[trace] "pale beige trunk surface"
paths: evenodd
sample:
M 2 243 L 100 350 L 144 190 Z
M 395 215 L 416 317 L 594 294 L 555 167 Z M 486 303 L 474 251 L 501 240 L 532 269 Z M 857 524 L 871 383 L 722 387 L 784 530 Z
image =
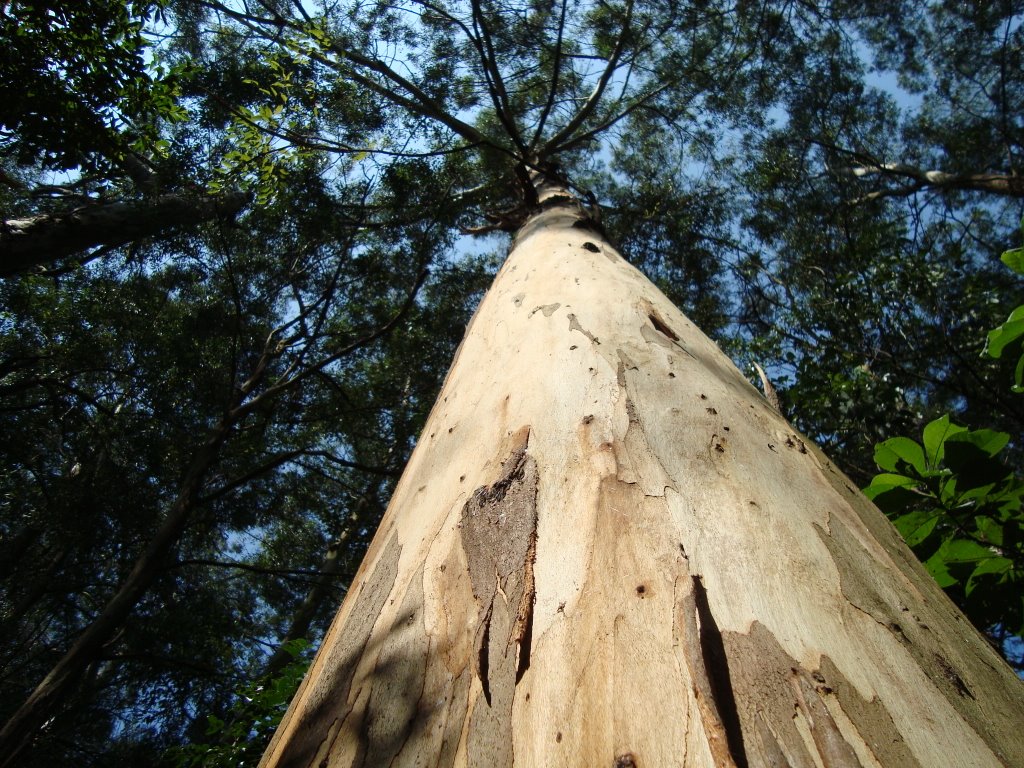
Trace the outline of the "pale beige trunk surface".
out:
M 880 513 L 760 396 L 719 349 L 581 219 L 574 202 L 555 203 L 527 224 L 473 322 L 373 544 L 305 682 L 262 763 L 266 766 L 605 766 L 609 768 L 685 766 L 1024 766 L 1023 686 L 934 584 Z

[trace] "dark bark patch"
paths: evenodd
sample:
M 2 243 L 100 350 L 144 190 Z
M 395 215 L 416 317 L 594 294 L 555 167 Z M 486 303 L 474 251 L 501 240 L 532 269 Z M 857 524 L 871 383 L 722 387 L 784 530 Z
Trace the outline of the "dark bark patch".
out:
M 747 634 L 722 632 L 722 644 L 728 661 L 733 694 L 749 761 L 755 765 L 769 763 L 767 757 L 782 752 L 791 768 L 814 768 L 815 764 L 794 721 L 796 702 L 790 681 L 792 667 L 799 666 L 780 646 L 773 635 L 760 623 L 754 622 Z
M 597 253 L 601 251 L 600 247 L 594 243 L 589 241 L 585 241 L 582 245 L 584 249 L 590 252 Z
M 312 668 L 310 673 L 316 676 L 309 678 L 300 694 L 305 694 L 293 716 L 299 720 L 289 731 L 292 741 L 279 764 L 280 768 L 297 768 L 310 765 L 323 743 L 328 740 L 336 741 L 339 734 L 353 724 L 342 722 L 350 712 L 349 698 L 353 676 L 360 660 L 366 651 L 370 635 L 380 613 L 394 587 L 402 547 L 393 534 L 385 546 L 373 570 L 359 587 L 352 610 L 332 648 L 322 650 L 324 662 L 320 669 Z
M 830 515 L 828 533 L 816 525 L 816 534 L 829 550 L 839 573 L 841 593 L 850 604 L 884 626 L 906 650 L 935 687 L 990 748 L 1008 765 L 1024 765 L 1024 742 L 1019 737 L 1019 730 L 1009 725 L 1006 713 L 1020 711 L 1020 683 L 1008 669 L 987 662 L 985 655 L 995 656 L 982 638 L 966 622 L 920 565 L 904 561 L 912 556 L 902 542 L 888 543 L 887 539 L 896 535 L 890 526 L 875 526 L 870 515 L 881 516 L 867 501 L 854 496 L 852 503 L 868 507 L 859 514 L 865 525 L 862 535 L 878 537 L 893 560 L 881 560 L 862 544 L 839 514 Z M 914 622 L 900 621 L 907 605 L 915 605 Z M 976 699 L 973 690 L 984 690 L 985 696 Z M 920 592 L 926 599 L 915 596 L 914 591 Z
M 613 768 L 638 768 L 638 764 L 633 754 L 629 753 L 625 753 L 615 757 L 613 764 Z
M 679 337 L 648 302 L 643 301 L 640 308 L 647 314 L 650 325 L 644 323 L 640 328 L 641 337 L 649 343 L 657 345 L 673 352 L 680 351 L 692 358 L 693 356 L 682 344 Z
M 500 478 L 491 485 L 479 488 L 463 508 L 460 523 L 462 547 L 466 555 L 472 587 L 480 618 L 476 640 L 477 673 L 485 695 L 476 704 L 471 715 L 468 750 L 470 766 L 510 766 L 512 762 L 511 710 L 516 685 L 529 668 L 533 610 L 535 595 L 533 567 L 536 551 L 538 473 L 535 460 L 526 453 L 529 430 L 523 430 L 510 456 L 503 464 Z
M 941 654 L 935 654 L 937 663 L 943 674 L 950 682 L 959 695 L 974 699 L 975 697 L 950 662 Z
M 910 768 L 921 768 L 919 763 L 899 733 L 889 713 L 877 696 L 867 700 L 862 697 L 829 657 L 822 656 L 819 668 L 821 676 L 839 702 L 840 706 L 867 741 L 868 746 L 883 766 L 906 766 Z
M 570 332 L 575 331 L 579 331 L 595 345 L 600 345 L 600 340 L 580 325 L 576 315 L 573 313 L 568 314 Z
M 629 422 L 631 429 L 635 425 L 639 428 L 640 420 L 636 408 L 632 398 L 629 393 L 628 383 L 626 375 L 626 370 L 639 370 L 638 366 L 633 362 L 623 350 L 619 349 L 617 352 L 619 358 L 619 362 L 617 368 L 617 382 L 622 391 L 625 396 L 625 405 Z M 626 443 L 636 442 L 636 435 L 631 441 L 627 430 Z
M 537 306 L 531 311 L 529 316 L 532 317 L 536 312 L 540 311 L 545 317 L 549 317 L 562 305 L 559 303 L 555 303 L 551 304 Z
M 678 342 L 680 338 L 654 310 L 649 312 L 648 317 L 655 329 L 673 341 Z

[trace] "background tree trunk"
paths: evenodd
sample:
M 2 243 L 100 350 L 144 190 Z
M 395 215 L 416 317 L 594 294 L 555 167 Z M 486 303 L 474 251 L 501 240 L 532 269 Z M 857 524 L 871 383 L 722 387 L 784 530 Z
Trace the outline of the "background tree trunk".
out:
M 85 206 L 66 213 L 42 215 L 26 219 L 8 220 L 0 223 L 0 277 L 6 277 L 35 268 L 49 265 L 60 259 L 96 246 L 117 247 L 141 238 L 162 235 L 177 227 L 196 224 L 220 217 L 230 218 L 240 212 L 248 201 L 248 196 L 240 192 L 217 196 L 192 196 L 169 194 L 150 200 L 105 203 Z
M 618 255 L 565 190 L 547 189 L 471 324 L 433 412 L 360 571 L 262 765 L 275 768 L 336 765 L 603 766 L 991 766 L 1024 764 L 1022 684 L 929 577 L 878 510 L 764 400 L 717 347 Z

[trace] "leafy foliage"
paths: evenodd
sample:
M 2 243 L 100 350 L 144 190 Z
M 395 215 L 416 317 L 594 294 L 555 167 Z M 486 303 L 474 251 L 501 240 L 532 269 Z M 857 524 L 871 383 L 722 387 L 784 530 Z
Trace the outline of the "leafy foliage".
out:
M 1007 348 L 1019 344 L 1024 334 L 1024 304 L 1012 311 L 1007 320 L 988 334 L 986 350 L 991 357 L 998 359 Z M 1024 275 L 1024 247 L 1004 251 L 1001 257 L 1002 262 L 1014 272 L 1019 275 Z M 1024 392 L 1024 352 L 1019 357 L 1015 366 L 1013 391 L 1017 393 Z M 1024 221 L 1022 221 L 1022 233 L 1024 233 Z
M 129 3 L 118 0 L 80 0 L 74 3 L 14 1 L 0 8 L 0 36 L 4 40 L 0 69 L 5 75 L 0 81 L 0 123 L 7 131 L 0 143 L 0 152 L 11 154 L 23 165 L 39 161 L 45 168 L 94 170 L 99 166 L 117 165 L 131 149 L 151 152 L 159 138 L 159 121 L 181 119 L 185 116 L 177 102 L 177 72 L 148 66 L 146 60 L 147 41 L 142 31 L 164 5 L 160 0 L 141 0 Z
M 978 627 L 990 633 L 1018 667 L 1024 666 L 1024 658 L 1005 643 L 1007 635 L 1024 639 L 1024 480 L 1006 459 L 1005 451 L 1012 437 L 1007 433 L 987 429 L 969 430 L 952 422 L 947 414 L 925 425 L 920 444 L 907 437 L 894 437 L 877 444 L 873 460 L 884 472 L 875 476 L 864 491 L 887 515 L 940 586 L 947 590 Z M 1012 312 L 1008 321 L 988 334 L 987 352 L 995 358 L 1024 334 L 1018 326 L 1024 311 L 1023 305 Z M 1021 249 L 1012 249 L 1003 253 L 1002 262 L 1019 275 L 1024 271 Z M 1015 391 L 1020 391 L 1020 372 L 1024 363 L 1024 355 L 1017 364 Z
M 282 646 L 282 650 L 289 654 L 291 662 L 275 675 L 250 683 L 237 692 L 236 699 L 224 719 L 211 715 L 207 719 L 206 737 L 212 737 L 210 741 L 203 743 L 195 742 L 168 750 L 167 756 L 174 768 L 251 768 L 257 765 L 262 754 L 310 665 L 303 655 L 309 644 L 303 640 L 294 640 Z
M 944 416 L 925 425 L 920 443 L 905 437 L 891 438 L 877 445 L 874 459 L 883 473 L 877 475 L 863 492 L 893 519 L 894 524 L 933 577 L 947 591 L 975 623 L 1001 641 L 1008 635 L 1024 637 L 1024 480 L 1000 457 L 1010 438 L 1009 434 L 985 429 L 970 431 Z

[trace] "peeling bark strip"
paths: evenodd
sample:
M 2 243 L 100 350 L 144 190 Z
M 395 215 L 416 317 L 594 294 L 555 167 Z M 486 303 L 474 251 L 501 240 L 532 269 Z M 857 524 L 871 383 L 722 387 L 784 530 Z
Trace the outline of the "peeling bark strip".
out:
M 748 633 L 724 632 L 721 637 L 733 671 L 732 690 L 738 704 L 738 714 L 745 734 L 757 734 L 757 740 L 745 742 L 754 749 L 748 755 L 751 765 L 790 765 L 794 768 L 814 768 L 817 764 L 830 768 L 853 768 L 866 764 L 858 754 L 870 755 L 882 766 L 898 768 L 922 768 L 906 744 L 885 707 L 876 697 L 865 701 L 828 656 L 822 656 L 817 670 L 810 670 L 785 652 L 773 634 L 763 625 L 755 621 Z M 833 710 L 842 711 L 853 730 L 844 730 L 832 715 Z M 782 754 L 787 762 L 779 763 Z
M 303 709 L 290 733 L 291 739 L 287 753 L 278 764 L 282 768 L 303 768 L 313 765 L 329 753 L 334 742 L 352 731 L 351 724 L 345 722 L 352 709 L 349 703 L 352 681 L 359 661 L 366 650 L 371 631 L 394 586 L 402 547 L 393 535 L 368 580 L 361 584 L 348 620 L 343 626 L 330 654 L 318 656 L 291 707 L 302 703 Z M 279 729 L 275 736 L 275 742 L 286 734 Z M 274 746 L 273 741 L 268 750 L 269 755 Z
M 699 577 L 680 576 L 676 584 L 676 608 L 674 637 L 689 673 L 711 754 L 719 768 L 746 768 L 747 762 L 728 673 L 728 668 L 720 633 L 708 606 L 706 593 Z
M 521 443 L 503 465 L 501 478 L 492 485 L 479 488 L 465 505 L 461 515 L 461 541 L 468 563 L 473 593 L 480 612 L 476 638 L 477 674 L 483 689 L 482 700 L 478 699 L 471 715 L 468 752 L 470 765 L 491 766 L 512 766 L 512 742 L 511 709 L 516 685 L 529 666 L 533 609 L 535 594 L 533 566 L 536 550 L 538 472 L 536 462 L 526 452 L 529 429 L 521 431 Z

